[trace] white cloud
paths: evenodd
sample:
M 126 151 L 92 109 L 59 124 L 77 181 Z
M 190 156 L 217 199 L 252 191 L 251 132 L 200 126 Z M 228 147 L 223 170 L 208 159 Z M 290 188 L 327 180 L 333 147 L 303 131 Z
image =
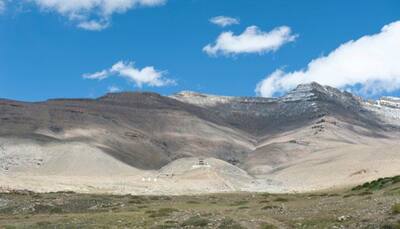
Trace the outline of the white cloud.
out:
M 6 5 L 4 1 L 5 0 L 0 0 L 0 14 L 4 12 L 6 7 Z
M 88 79 L 93 79 L 102 80 L 109 77 L 111 73 L 107 70 L 103 70 L 95 73 L 91 73 L 85 74 L 84 73 L 83 78 Z
M 210 19 L 210 22 L 214 24 L 219 26 L 224 27 L 236 24 L 240 24 L 239 19 L 225 16 L 218 16 Z
M 76 23 L 78 27 L 85 29 L 99 31 L 109 26 L 111 18 L 114 13 L 123 13 L 131 9 L 139 7 L 152 7 L 165 4 L 167 0 L 24 0 L 29 2 L 33 2 L 43 10 L 48 11 L 54 11 L 66 17 L 70 20 Z
M 102 22 L 100 21 L 92 20 L 90 21 L 85 21 L 78 23 L 78 27 L 86 30 L 95 31 L 100 31 L 108 27 L 110 23 L 109 22 L 109 21 Z
M 249 26 L 243 33 L 239 35 L 234 35 L 233 32 L 225 32 L 221 33 L 214 44 L 209 44 L 203 48 L 203 51 L 210 55 L 214 56 L 219 55 L 232 55 L 244 53 L 257 53 L 261 54 L 264 53 L 278 50 L 281 46 L 296 39 L 297 35 L 293 35 L 290 28 L 286 26 L 276 28 L 269 32 L 264 32 L 260 30 L 257 26 Z
M 135 83 L 136 86 L 140 88 L 146 85 L 154 87 L 159 87 L 171 85 L 175 85 L 176 83 L 175 81 L 167 78 L 165 78 L 165 71 L 158 71 L 152 66 L 145 67 L 141 69 L 135 68 L 134 63 L 132 62 L 126 62 L 120 61 L 115 64 L 109 69 L 90 74 L 84 74 L 82 77 L 86 79 L 93 79 L 102 80 L 114 75 L 122 77 L 130 81 Z
M 281 70 L 277 70 L 267 77 L 257 85 L 256 92 L 259 95 L 269 97 L 292 89 L 299 84 L 314 82 L 339 88 L 350 89 L 362 95 L 368 96 L 380 94 L 384 92 L 392 92 L 400 89 L 400 20 L 383 27 L 380 33 L 364 36 L 356 40 L 352 40 L 343 44 L 326 56 L 312 60 L 305 69 L 287 73 Z
M 121 89 L 119 87 L 115 86 L 112 86 L 108 87 L 108 92 L 112 93 L 121 92 Z

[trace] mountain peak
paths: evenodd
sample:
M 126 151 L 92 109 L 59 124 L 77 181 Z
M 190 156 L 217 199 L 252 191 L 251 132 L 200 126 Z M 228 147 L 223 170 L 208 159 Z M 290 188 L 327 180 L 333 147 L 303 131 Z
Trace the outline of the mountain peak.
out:
M 310 82 L 312 83 L 300 84 L 293 90 L 326 90 L 326 88 L 320 84 L 316 82 Z
M 225 96 L 221 96 L 206 94 L 190 91 L 182 91 L 180 92 L 170 96 L 172 98 L 176 99 L 180 101 L 202 106 L 210 106 L 222 103 L 226 103 L 234 99 L 234 97 Z
M 307 100 L 314 99 L 318 97 L 318 94 L 324 94 L 327 92 L 327 88 L 315 82 L 311 82 L 313 83 L 305 84 L 300 84 L 294 89 L 290 91 L 285 95 L 282 98 L 283 100 L 288 101 Z
M 283 100 L 288 101 L 309 100 L 333 98 L 338 99 L 342 99 L 349 98 L 354 99 L 354 97 L 351 93 L 345 92 L 343 92 L 335 88 L 328 86 L 322 86 L 321 84 L 314 82 L 306 84 L 300 84 L 294 89 L 282 97 Z
M 322 100 L 334 100 L 347 101 L 354 100 L 355 97 L 351 94 L 347 92 L 343 92 L 335 88 L 328 86 L 323 86 L 315 82 L 304 84 L 299 84 L 296 88 L 288 92 L 281 97 L 275 98 L 251 97 L 244 97 L 222 96 L 207 94 L 200 93 L 191 91 L 182 91 L 170 96 L 170 97 L 178 100 L 184 102 L 202 106 L 214 106 L 219 104 L 236 103 L 240 103 L 244 104 L 255 103 L 285 102 L 305 101 Z

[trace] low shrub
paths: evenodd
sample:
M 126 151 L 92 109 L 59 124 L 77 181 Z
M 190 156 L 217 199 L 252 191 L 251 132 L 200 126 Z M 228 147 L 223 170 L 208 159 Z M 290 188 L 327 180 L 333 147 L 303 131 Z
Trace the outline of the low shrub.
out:
M 280 207 L 272 205 L 268 205 L 261 208 L 263 210 L 277 209 L 280 208 Z
M 385 224 L 381 226 L 381 229 L 400 229 L 400 222 L 392 224 Z
M 245 228 L 238 223 L 232 219 L 230 218 L 225 218 L 225 220 L 224 218 L 220 224 L 219 223 L 218 229 L 243 229 Z
M 398 203 L 392 206 L 392 213 L 395 214 L 400 214 L 400 203 Z
M 383 188 L 400 182 L 400 174 L 399 176 L 391 177 L 380 178 L 376 180 L 369 182 L 364 183 L 364 184 L 357 186 L 352 189 L 352 191 L 366 190 L 375 191 L 380 190 Z
M 178 212 L 179 210 L 172 208 L 162 208 L 157 211 L 150 210 L 145 212 L 145 213 L 149 214 L 149 217 L 152 218 L 166 217 L 171 215 L 174 212 Z
M 281 197 L 279 197 L 275 199 L 275 201 L 280 202 L 288 202 L 289 200 L 285 198 Z
M 198 201 L 192 200 L 190 200 L 185 203 L 190 204 L 200 204 L 200 202 Z
M 267 223 L 263 223 L 261 226 L 261 229 L 277 229 L 277 227 L 273 225 Z
M 34 213 L 39 214 L 47 213 L 48 214 L 58 214 L 63 213 L 63 209 L 61 207 L 49 205 L 44 205 L 38 204 L 40 205 L 35 205 L 34 209 Z
M 231 206 L 238 206 L 248 204 L 249 201 L 245 200 L 241 200 L 243 201 L 237 201 L 231 204 Z
M 181 224 L 181 226 L 186 227 L 190 226 L 201 227 L 205 227 L 211 222 L 208 219 L 202 218 L 198 216 L 193 216 L 186 220 Z

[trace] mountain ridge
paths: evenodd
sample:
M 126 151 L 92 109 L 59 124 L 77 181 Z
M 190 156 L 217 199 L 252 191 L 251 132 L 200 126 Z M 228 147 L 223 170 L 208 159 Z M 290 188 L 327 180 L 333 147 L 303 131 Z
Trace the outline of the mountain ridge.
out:
M 193 187 L 200 192 L 229 190 L 234 191 L 303 191 L 357 183 L 381 176 L 388 176 L 399 170 L 397 164 L 400 160 L 396 150 L 400 134 L 400 109 L 396 108 L 396 99 L 384 99 L 377 102 L 368 102 L 347 92 L 313 83 L 299 86 L 282 97 L 273 98 L 216 96 L 187 92 L 164 97 L 156 93 L 136 92 L 110 93 L 95 99 L 52 99 L 41 102 L 29 103 L 0 99 L 0 181 L 13 186 L 11 177 L 21 182 L 16 184 L 23 186 L 27 183 L 26 176 L 38 183 L 28 185 L 32 189 L 38 189 L 43 185 L 37 177 L 45 177 L 51 185 L 46 190 L 53 186 L 61 190 L 66 181 L 68 188 L 84 190 L 88 182 L 98 190 L 103 190 L 104 184 L 95 179 L 101 176 L 117 188 L 110 189 L 118 193 L 122 190 L 112 179 L 121 182 L 131 177 L 134 186 L 141 187 L 149 186 L 153 193 L 187 193 Z M 186 170 L 170 179 L 183 187 L 170 186 L 163 171 L 167 166 L 172 171 Z M 212 169 L 192 169 L 193 163 L 203 157 L 212 164 Z M 246 172 L 239 182 L 229 185 L 236 179 L 225 173 L 226 168 L 234 174 Z M 161 176 L 163 185 L 144 183 L 148 176 L 156 178 Z M 328 170 L 332 167 L 344 168 L 335 178 Z M 368 171 L 357 179 L 350 175 L 359 170 Z M 130 187 L 131 191 L 142 193 L 147 189 Z M 373 153 L 382 148 L 388 149 L 378 156 Z M 195 183 L 199 179 L 204 181 L 203 187 Z M 90 183 L 86 177 L 92 177 L 96 182 Z M 321 175 L 313 174 L 312 170 L 320 171 Z M 224 177 L 217 181 L 210 177 Z M 300 175 L 305 181 L 299 184 Z M 387 107 L 383 101 L 389 101 Z M 70 177 L 75 177 L 75 184 Z

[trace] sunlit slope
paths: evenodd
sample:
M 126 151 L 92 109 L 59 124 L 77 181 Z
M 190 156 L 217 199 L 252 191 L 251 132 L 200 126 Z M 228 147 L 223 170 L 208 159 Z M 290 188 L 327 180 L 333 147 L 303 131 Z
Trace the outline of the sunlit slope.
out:
M 0 176 L 3 184 L 8 188 L 57 191 L 66 189 L 87 192 L 139 193 L 168 194 L 244 191 L 267 191 L 278 192 L 305 191 L 355 185 L 372 179 L 400 174 L 399 131 L 400 109 L 393 105 L 387 107 L 385 102 L 367 102 L 349 93 L 314 83 L 300 86 L 282 97 L 274 98 L 232 97 L 207 95 L 190 92 L 184 92 L 168 97 L 152 93 L 112 93 L 97 99 L 60 99 L 34 103 L 0 100 Z M 209 166 L 197 168 L 198 160 L 206 159 Z

